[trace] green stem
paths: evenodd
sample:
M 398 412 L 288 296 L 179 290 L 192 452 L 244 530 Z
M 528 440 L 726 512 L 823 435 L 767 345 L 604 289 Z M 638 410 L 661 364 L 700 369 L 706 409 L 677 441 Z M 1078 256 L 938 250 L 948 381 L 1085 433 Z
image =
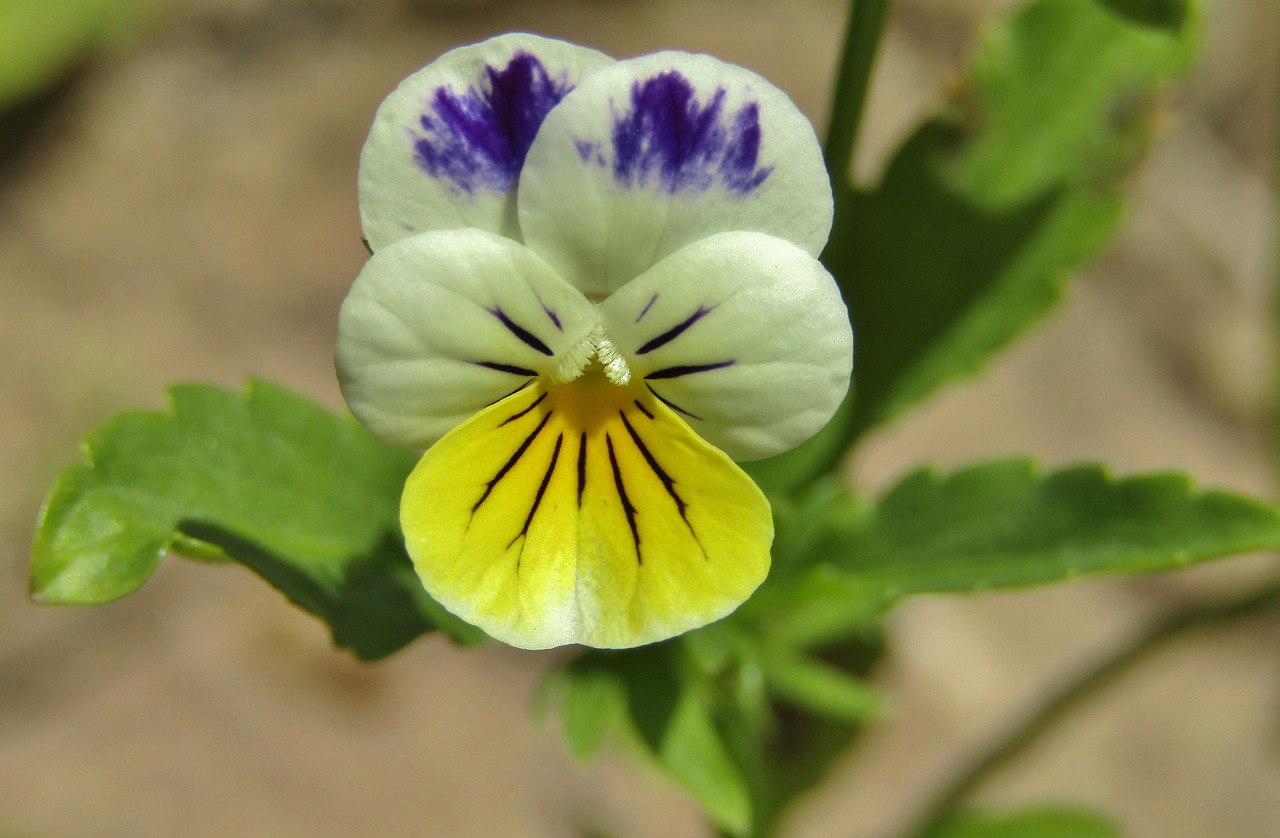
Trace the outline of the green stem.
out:
M 850 165 L 855 148 L 868 91 L 870 76 L 891 0 L 851 0 L 850 9 L 840 63 L 837 72 L 824 155 L 828 169 L 838 190 L 848 182 Z
M 835 230 L 839 231 L 849 203 L 851 162 L 855 151 L 873 67 L 891 0 L 850 0 L 850 8 L 840 60 L 836 73 L 826 140 L 823 151 L 825 163 L 832 181 L 835 203 Z M 850 428 L 851 395 L 824 430 L 801 446 L 774 458 L 749 464 L 748 471 L 756 482 L 772 494 L 788 494 L 839 468 L 854 434 Z M 823 254 L 824 261 L 843 245 L 836 231 Z
M 1111 683 L 1119 676 L 1173 640 L 1193 631 L 1210 628 L 1268 611 L 1280 612 L 1280 581 L 1260 590 L 1230 601 L 1207 604 L 1169 615 L 1155 622 L 1125 644 L 1089 666 L 1050 695 L 1019 722 L 972 758 L 924 807 L 915 825 L 902 833 L 911 838 L 927 838 L 953 810 L 1003 767 L 1020 756 L 1045 733 L 1083 702 Z

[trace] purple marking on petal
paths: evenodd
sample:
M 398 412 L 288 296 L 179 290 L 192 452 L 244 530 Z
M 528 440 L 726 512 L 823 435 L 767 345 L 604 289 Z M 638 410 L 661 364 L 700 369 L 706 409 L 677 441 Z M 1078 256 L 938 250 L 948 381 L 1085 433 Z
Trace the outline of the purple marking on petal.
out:
M 748 102 L 732 114 L 725 113 L 726 88 L 718 87 L 705 103 L 698 100 L 693 84 L 677 71 L 668 71 L 632 85 L 628 113 L 615 116 L 612 130 L 613 174 L 616 181 L 628 187 L 656 185 L 669 194 L 680 192 L 704 192 L 717 184 L 738 195 L 746 195 L 761 185 L 770 175 L 774 167 L 758 165 L 762 139 L 758 103 Z
M 681 414 L 695 420 L 702 421 L 701 417 L 686 410 L 667 399 L 660 394 L 650 385 L 646 381 L 646 388 L 660 401 L 668 407 Z
M 655 293 L 649 300 L 635 320 L 636 323 L 639 323 L 652 307 L 659 297 L 659 294 Z
M 537 292 L 531 288 L 536 299 L 544 312 L 555 327 L 559 332 L 563 333 L 563 326 L 556 312 L 545 303 Z
M 492 362 L 472 361 L 474 365 L 489 369 L 514 375 L 529 377 L 533 377 L 537 375 L 536 371 L 510 364 L 498 362 Z
M 516 421 L 534 410 L 546 397 L 547 393 L 544 391 L 535 401 L 525 408 L 512 415 L 499 424 L 498 427 L 503 427 L 512 422 Z M 516 392 L 528 385 L 527 383 L 519 388 Z
M 530 386 L 531 382 L 526 381 L 513 390 L 485 405 L 485 407 L 489 407 Z M 484 366 L 484 363 L 479 365 Z
M 529 148 L 545 116 L 572 88 L 565 73 L 553 78 L 537 57 L 522 51 L 516 53 L 502 70 L 487 65 L 480 83 L 460 93 L 448 85 L 436 89 L 427 102 L 418 124 L 410 131 L 415 163 L 431 177 L 451 181 L 455 192 L 470 195 L 481 189 L 503 192 L 511 190 L 522 167 Z
M 711 371 L 725 368 L 735 365 L 736 359 L 727 361 L 690 365 L 677 365 L 652 372 L 645 376 L 646 381 L 675 378 L 693 374 Z
M 510 319 L 500 307 L 495 307 L 486 310 L 498 319 L 507 330 L 527 346 L 544 355 L 549 356 L 553 354 L 552 350 L 542 341 L 538 337 Z
M 757 168 L 761 137 L 761 128 L 759 122 L 759 104 L 752 102 L 743 106 L 736 115 L 730 134 L 738 139 L 726 149 L 719 166 L 720 175 L 727 188 L 742 195 L 752 191 L 764 182 L 772 171 L 773 166 Z
M 665 345 L 678 337 L 704 316 L 712 311 L 716 306 L 710 308 L 699 306 L 695 312 L 683 321 L 648 341 L 636 350 L 636 355 L 642 355 L 659 348 Z

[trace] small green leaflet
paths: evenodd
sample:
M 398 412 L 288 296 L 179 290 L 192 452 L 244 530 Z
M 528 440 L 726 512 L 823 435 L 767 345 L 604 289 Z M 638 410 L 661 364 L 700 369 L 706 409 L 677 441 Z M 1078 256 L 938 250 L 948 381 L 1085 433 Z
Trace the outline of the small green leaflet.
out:
M 1051 310 L 1062 297 L 1068 274 L 1096 256 L 1115 232 L 1123 211 L 1119 185 L 1150 142 L 1167 87 L 1187 70 L 1199 39 L 1199 18 L 1192 5 L 1182 25 L 1168 30 L 1134 23 L 1095 3 L 1079 0 L 1037 0 L 987 32 L 955 97 L 904 144 L 873 191 L 860 191 L 838 182 L 836 224 L 823 261 L 840 282 L 854 323 L 856 398 L 846 440 L 892 418 L 951 380 L 978 373 L 1000 350 Z
M 241 394 L 206 385 L 181 385 L 170 390 L 170 413 L 135 411 L 110 419 L 84 442 L 84 459 L 63 472 L 47 500 L 35 536 L 31 576 L 32 597 L 46 604 L 100 604 L 130 593 L 146 581 L 169 549 L 198 558 L 228 557 L 242 563 L 286 594 L 294 603 L 330 624 L 335 643 L 368 660 L 392 653 L 422 633 L 441 625 L 460 637 L 473 640 L 479 633 L 449 615 L 425 593 L 405 555 L 398 527 L 399 496 L 415 456 L 380 442 L 350 418 L 336 416 L 307 400 L 270 383 L 254 381 Z
M 885 715 L 885 700 L 878 690 L 865 681 L 825 662 L 788 648 L 774 649 L 770 648 L 763 657 L 764 675 L 770 690 L 784 702 L 803 708 L 812 713 L 856 726 L 879 721 Z
M 585 764 L 596 758 L 607 738 L 625 718 L 625 695 L 622 683 L 614 673 L 603 668 L 579 665 L 575 663 L 550 671 L 540 686 L 534 703 L 540 715 L 550 712 L 552 707 L 559 707 L 563 737 L 573 759 Z
M 715 723 L 708 701 L 688 672 L 686 655 L 680 644 L 669 642 L 620 651 L 589 651 L 566 666 L 551 673 L 546 691 L 560 697 L 566 742 L 577 759 L 592 758 L 614 722 L 623 721 L 664 773 L 695 799 L 709 820 L 727 835 L 749 835 L 753 819 L 752 802 L 745 779 Z
M 1118 825 L 1109 817 L 1081 808 L 1056 805 L 1045 805 L 1009 810 L 999 810 L 983 808 L 967 809 L 954 814 L 936 828 L 928 832 L 926 838 L 1118 838 L 1122 834 Z
M 1186 474 L 1161 473 L 1116 479 L 1099 466 L 1088 464 L 1045 474 L 1028 460 L 1005 460 L 975 465 L 945 476 L 928 469 L 910 474 L 842 531 L 833 531 L 824 552 L 830 562 L 865 586 L 876 588 L 887 603 L 908 594 L 975 591 L 1050 583 L 1087 574 L 1168 570 L 1219 557 L 1280 547 L 1280 509 L 1226 491 L 1196 490 Z

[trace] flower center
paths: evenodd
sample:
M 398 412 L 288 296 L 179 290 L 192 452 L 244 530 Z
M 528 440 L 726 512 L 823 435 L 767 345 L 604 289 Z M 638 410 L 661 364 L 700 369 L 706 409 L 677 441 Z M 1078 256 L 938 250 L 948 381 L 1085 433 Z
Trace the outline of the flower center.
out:
M 608 336 L 603 326 L 598 324 L 562 357 L 551 378 L 557 383 L 566 383 L 578 379 L 590 366 L 597 365 L 599 369 L 611 383 L 620 387 L 626 387 L 631 382 L 631 372 L 621 352 Z

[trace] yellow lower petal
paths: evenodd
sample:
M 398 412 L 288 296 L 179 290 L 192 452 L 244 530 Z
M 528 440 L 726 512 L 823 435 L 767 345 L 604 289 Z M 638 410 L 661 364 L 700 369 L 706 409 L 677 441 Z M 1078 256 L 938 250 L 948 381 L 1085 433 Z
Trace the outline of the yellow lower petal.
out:
M 726 455 L 706 443 L 644 388 L 615 387 L 599 372 L 589 372 L 569 384 L 531 386 L 482 411 L 447 434 L 425 454 L 406 484 L 400 512 L 408 550 L 429 593 L 449 610 L 507 644 L 533 649 L 576 643 L 602 648 L 626 648 L 665 639 L 721 618 L 747 598 L 766 576 L 773 532 L 769 505 L 760 490 Z

